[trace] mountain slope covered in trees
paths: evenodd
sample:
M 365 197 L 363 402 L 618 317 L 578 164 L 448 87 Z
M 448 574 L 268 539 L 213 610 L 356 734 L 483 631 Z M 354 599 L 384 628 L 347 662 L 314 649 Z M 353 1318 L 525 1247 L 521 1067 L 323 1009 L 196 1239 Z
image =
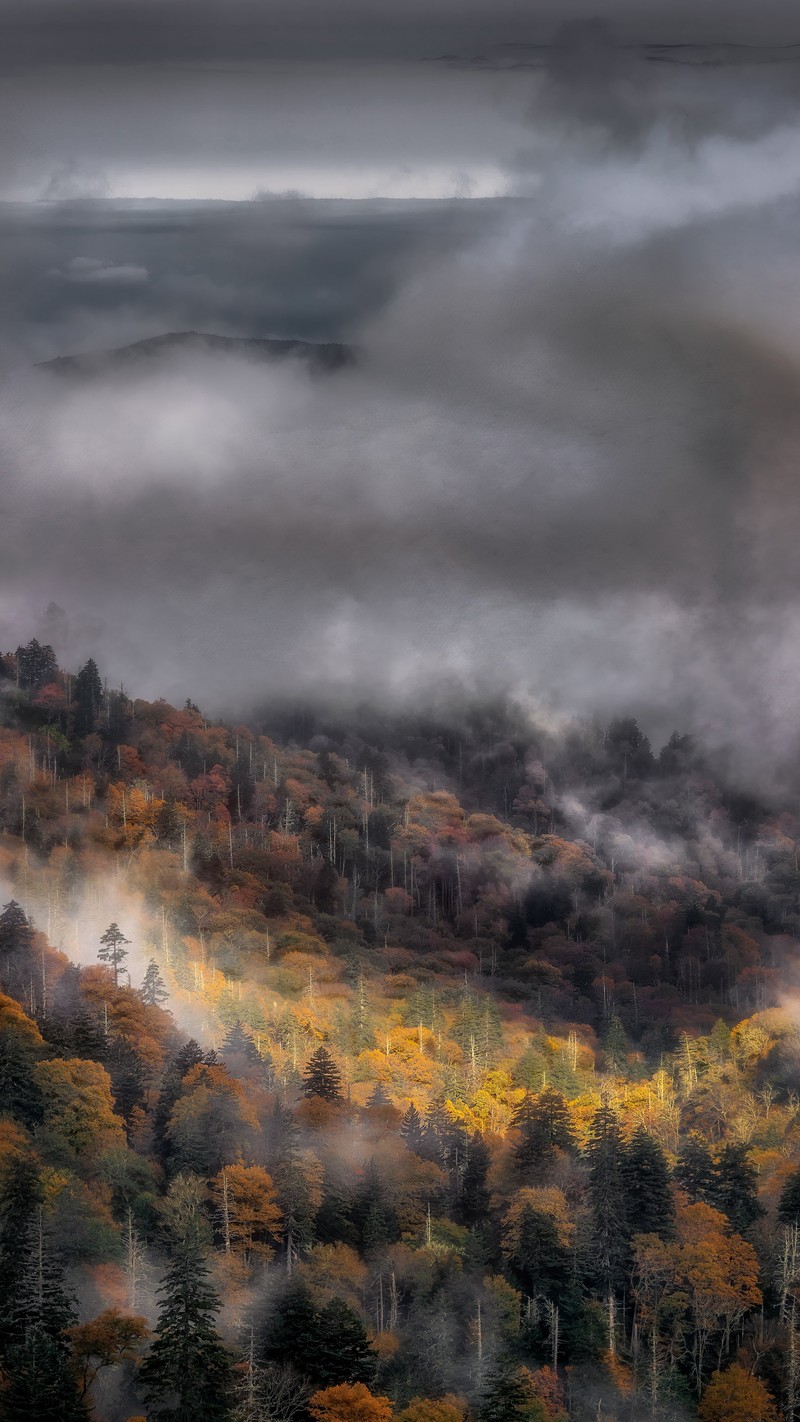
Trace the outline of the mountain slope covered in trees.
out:
M 210 722 L 190 700 L 181 709 L 107 690 L 94 662 L 67 674 L 49 649 L 33 642 L 0 662 L 0 1078 L 3 1094 L 0 1128 L 0 1417 L 332 1422 L 481 1422 L 605 1418 L 793 1419 L 800 1408 L 800 1035 L 794 985 L 800 900 L 798 815 L 740 790 L 689 738 L 676 735 L 656 754 L 633 719 L 546 732 L 514 705 L 463 705 L 421 716 L 275 709 L 248 726 Z

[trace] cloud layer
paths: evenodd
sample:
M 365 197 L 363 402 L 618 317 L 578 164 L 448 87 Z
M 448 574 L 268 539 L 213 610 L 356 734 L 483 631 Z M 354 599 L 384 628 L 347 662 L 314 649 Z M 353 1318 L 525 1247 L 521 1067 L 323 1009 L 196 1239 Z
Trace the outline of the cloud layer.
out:
M 478 689 L 509 687 L 559 711 L 640 712 L 656 735 L 687 726 L 779 758 L 792 752 L 800 681 L 797 452 L 800 333 L 796 232 L 800 209 L 798 71 L 792 66 L 652 67 L 601 40 L 514 76 L 511 85 L 491 67 L 474 87 L 436 67 L 440 110 L 433 149 L 445 171 L 492 160 L 511 196 L 500 202 L 326 204 L 291 198 L 237 204 L 71 203 L 6 208 L 0 229 L 9 271 L 0 433 L 5 480 L 0 562 L 5 644 L 37 629 L 36 617 L 51 598 L 69 611 L 68 657 L 98 656 L 113 681 L 227 710 L 244 708 L 271 694 L 405 695 L 452 677 Z M 25 368 L 29 361 L 181 328 L 355 340 L 358 364 L 320 379 L 293 362 L 266 366 L 212 354 L 169 355 L 79 381 Z M 345 154 L 353 164 L 370 148 L 392 164 L 403 146 L 391 129 L 424 87 L 412 71 L 382 105 L 374 82 L 375 132 Z M 164 131 L 165 162 L 193 156 L 178 140 L 200 101 L 183 98 Z M 156 148 L 140 131 L 137 152 L 104 135 L 110 153 L 153 172 Z M 87 173 L 104 168 L 84 115 L 74 157 Z M 485 114 L 494 114 L 491 142 L 475 139 Z M 25 139 L 15 155 L 19 172 L 36 148 Z M 203 150 L 208 173 L 221 156 L 209 138 Z M 407 152 L 429 157 L 412 125 Z M 287 137 L 285 163 L 304 166 Z M 165 113 L 162 75 L 151 90 Z

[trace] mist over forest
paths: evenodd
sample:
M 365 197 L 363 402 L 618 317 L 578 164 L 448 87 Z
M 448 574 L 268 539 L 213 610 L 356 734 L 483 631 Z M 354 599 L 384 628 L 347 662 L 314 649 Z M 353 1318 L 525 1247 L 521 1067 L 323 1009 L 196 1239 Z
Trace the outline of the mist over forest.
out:
M 0 0 L 0 1051 L 0 1422 L 797 1422 L 800 1417 L 800 607 L 799 380 L 800 25 L 786 0 L 603 0 L 499 0 L 224 0 Z

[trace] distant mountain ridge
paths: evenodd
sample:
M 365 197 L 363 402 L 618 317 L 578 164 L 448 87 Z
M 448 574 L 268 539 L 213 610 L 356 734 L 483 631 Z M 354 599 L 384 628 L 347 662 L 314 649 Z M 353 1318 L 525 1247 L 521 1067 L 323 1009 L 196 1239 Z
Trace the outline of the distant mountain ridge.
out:
M 352 363 L 356 357 L 353 348 L 341 343 L 329 342 L 312 342 L 296 339 L 246 338 L 191 331 L 169 333 L 144 339 L 122 347 L 81 354 L 63 356 L 39 363 L 37 368 L 50 370 L 60 374 L 98 374 L 121 365 L 178 351 L 223 353 L 239 355 L 258 360 L 280 360 L 293 357 L 302 358 L 313 369 L 322 372 L 335 370 Z

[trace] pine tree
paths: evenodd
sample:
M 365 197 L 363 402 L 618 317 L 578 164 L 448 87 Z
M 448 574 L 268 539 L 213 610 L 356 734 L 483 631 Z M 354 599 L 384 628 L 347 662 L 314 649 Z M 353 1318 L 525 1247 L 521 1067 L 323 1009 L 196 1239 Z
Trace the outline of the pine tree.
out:
M 610 1105 L 604 1104 L 596 1112 L 592 1122 L 587 1156 L 589 1168 L 589 1195 L 592 1213 L 595 1270 L 609 1300 L 621 1285 L 627 1252 L 627 1223 L 623 1168 L 625 1146 L 618 1117 Z
M 546 1422 L 547 1410 L 539 1398 L 534 1395 L 525 1374 L 518 1368 L 501 1364 L 490 1373 L 484 1387 L 482 1400 L 478 1413 L 479 1422 Z
M 36 1331 L 64 1348 L 64 1331 L 76 1320 L 76 1304 L 65 1285 L 63 1264 L 45 1222 L 42 1204 L 28 1205 L 25 1223 L 19 1220 L 20 1235 L 17 1240 L 8 1240 L 12 1255 L 10 1277 L 5 1280 L 7 1291 L 3 1303 L 3 1332 L 12 1343 L 22 1344 L 29 1333 Z
M 483 1223 L 489 1215 L 490 1193 L 487 1183 L 487 1176 L 491 1161 L 491 1154 L 485 1141 L 480 1135 L 473 1135 L 468 1141 L 466 1162 L 460 1183 L 457 1203 L 457 1207 L 461 1220 L 465 1225 L 470 1226 Z
M 161 1006 L 170 996 L 155 960 L 150 960 L 143 979 L 142 985 L 139 991 L 140 998 L 148 1006 L 154 1007 Z
M 800 1224 L 800 1168 L 787 1177 L 780 1196 L 779 1207 L 779 1216 L 782 1222 L 789 1225 Z
M 316 1322 L 318 1340 L 311 1364 L 313 1380 L 321 1386 L 330 1386 L 345 1382 L 361 1382 L 369 1386 L 374 1380 L 377 1367 L 377 1357 L 369 1342 L 365 1328 L 359 1316 L 339 1298 L 333 1297 L 319 1312 Z
M 27 986 L 33 958 L 33 927 L 18 902 L 12 899 L 5 906 L 0 918 L 0 983 L 4 989 L 14 995 L 20 996 Z
M 242 1056 L 248 1063 L 260 1064 L 261 1060 L 256 1044 L 250 1034 L 245 1031 L 241 1022 L 238 1018 L 229 1029 L 222 1044 L 221 1054 L 225 1060 L 230 1056 Z
M 324 1046 L 320 1046 L 307 1063 L 303 1073 L 303 1093 L 307 1098 L 318 1097 L 329 1102 L 337 1102 L 341 1100 L 341 1075 L 332 1056 Z
M 98 957 L 101 962 L 110 964 L 113 970 L 115 989 L 118 985 L 119 970 L 127 955 L 127 946 L 130 942 L 123 934 L 116 923 L 112 922 L 101 937 L 100 942 L 101 946 L 98 952 Z
M 527 1204 L 521 1214 L 517 1233 L 510 1259 L 514 1281 L 529 1298 L 541 1295 L 550 1299 L 557 1298 L 567 1282 L 569 1274 L 569 1253 L 559 1239 L 557 1229 L 551 1218 Z
M 163 1077 L 160 1091 L 153 1118 L 153 1138 L 154 1150 L 164 1165 L 168 1165 L 174 1153 L 167 1131 L 173 1108 L 181 1096 L 183 1078 L 194 1066 L 204 1063 L 211 1064 L 211 1054 L 205 1053 L 195 1039 L 189 1039 L 173 1059 Z
M 392 1103 L 384 1088 L 383 1083 L 379 1081 L 374 1088 L 366 1104 L 367 1109 L 379 1109 L 391 1107 Z
M 220 1307 L 220 1299 L 209 1283 L 206 1263 L 198 1243 L 190 1237 L 177 1248 L 159 1293 L 161 1304 L 155 1341 L 140 1371 L 140 1377 L 152 1416 L 158 1422 L 225 1422 L 230 1414 L 232 1359 L 216 1331 L 213 1320 Z
M 303 1283 L 292 1282 L 282 1296 L 267 1331 L 263 1351 L 264 1359 L 269 1362 L 297 1362 L 310 1376 L 319 1346 L 318 1315 L 308 1290 Z
M 421 1145 L 424 1133 L 422 1119 L 418 1110 L 412 1102 L 402 1119 L 399 1128 L 399 1132 L 409 1149 L 416 1153 Z
M 94 731 L 103 700 L 103 684 L 96 663 L 90 658 L 77 674 L 75 682 L 75 700 L 76 706 L 75 729 L 79 736 L 87 736 Z
M 87 1422 L 88 1414 L 85 1403 L 79 1397 L 77 1382 L 66 1350 L 40 1329 L 29 1329 L 23 1341 L 10 1349 L 5 1360 L 5 1385 L 0 1396 L 0 1417 L 3 1422 Z
M 639 1127 L 632 1138 L 622 1162 L 622 1175 L 625 1191 L 625 1206 L 628 1225 L 631 1235 L 655 1233 L 665 1240 L 672 1236 L 674 1225 L 674 1202 L 670 1186 L 670 1173 L 665 1154 L 656 1139 L 643 1127 Z
M 515 1113 L 514 1124 L 520 1133 L 520 1138 L 514 1149 L 514 1159 L 518 1168 L 528 1173 L 541 1174 L 546 1170 L 558 1149 L 568 1151 L 575 1150 L 575 1141 L 568 1105 L 562 1094 L 551 1088 L 545 1088 L 536 1096 L 526 1095 Z
M 714 1194 L 713 1203 L 728 1217 L 734 1230 L 743 1235 L 765 1212 L 757 1193 L 757 1172 L 749 1157 L 747 1145 L 730 1143 L 722 1150 L 714 1166 Z
M 33 639 L 24 647 L 18 646 L 16 651 L 17 671 L 17 678 L 19 686 L 24 689 L 32 690 L 53 682 L 58 674 L 58 666 L 53 647 L 48 644 L 39 644 L 38 639 Z
M 619 1073 L 623 1071 L 627 1061 L 627 1057 L 630 1049 L 622 1023 L 618 1016 L 614 1014 L 610 1018 L 604 1046 L 604 1053 L 606 1066 L 609 1071 Z
M 710 1152 L 705 1144 L 699 1136 L 692 1133 L 683 1144 L 680 1150 L 675 1170 L 675 1179 L 680 1188 L 685 1191 L 692 1203 L 703 1203 L 715 1205 L 716 1197 L 716 1182 L 714 1165 Z

